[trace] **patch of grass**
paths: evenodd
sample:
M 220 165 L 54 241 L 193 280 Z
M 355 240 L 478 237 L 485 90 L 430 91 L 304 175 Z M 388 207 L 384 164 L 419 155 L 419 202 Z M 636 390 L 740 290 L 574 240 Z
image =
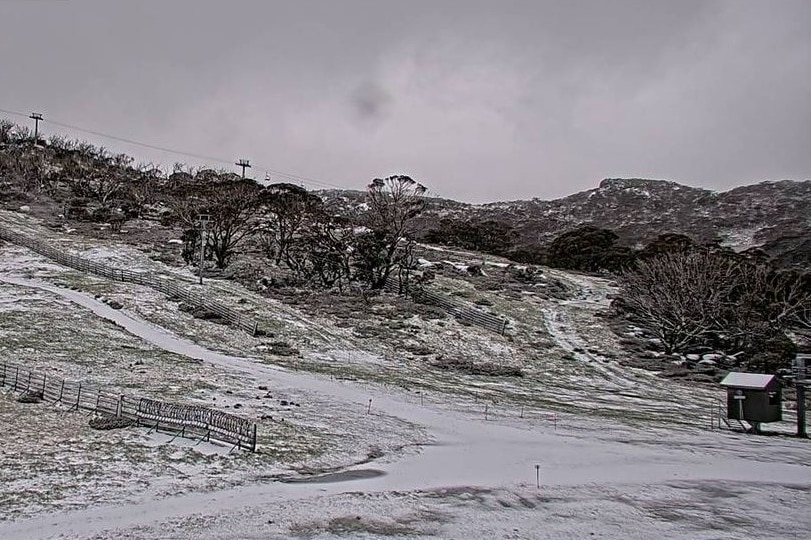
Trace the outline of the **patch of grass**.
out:
M 343 516 L 332 518 L 325 522 L 315 521 L 295 524 L 290 527 L 288 532 L 296 537 L 309 538 L 322 534 L 329 534 L 342 537 L 356 538 L 360 535 L 395 536 L 412 536 L 420 534 L 420 530 L 415 526 L 404 524 L 394 520 L 388 521 L 358 516 Z
M 516 366 L 502 365 L 483 362 L 475 362 L 465 359 L 443 357 L 436 360 L 431 364 L 435 367 L 442 370 L 450 370 L 463 373 L 470 375 L 479 375 L 491 377 L 523 377 L 524 373 L 522 369 Z

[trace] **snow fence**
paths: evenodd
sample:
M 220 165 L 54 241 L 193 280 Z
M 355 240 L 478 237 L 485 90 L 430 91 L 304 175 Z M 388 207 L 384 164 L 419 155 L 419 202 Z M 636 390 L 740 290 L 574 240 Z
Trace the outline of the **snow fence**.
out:
M 230 325 L 241 329 L 252 335 L 256 335 L 258 324 L 254 319 L 220 303 L 206 298 L 202 295 L 178 285 L 169 279 L 160 277 L 144 272 L 136 272 L 117 268 L 69 254 L 62 250 L 57 249 L 38 240 L 15 232 L 0 226 L 0 239 L 25 247 L 60 264 L 83 272 L 90 273 L 113 280 L 132 283 L 149 287 L 171 297 L 179 298 L 189 305 L 215 314 Z
M 448 313 L 463 323 L 475 325 L 501 335 L 505 334 L 508 324 L 508 320 L 504 318 L 479 309 L 469 304 L 454 300 L 444 295 L 421 288 L 406 291 L 408 295 L 416 302 L 436 306 Z M 384 287 L 387 291 L 399 294 L 403 293 L 396 279 L 388 279 Z
M 0 388 L 7 387 L 22 394 L 28 400 L 45 402 L 53 406 L 61 404 L 71 410 L 85 410 L 129 420 L 138 425 L 174 432 L 179 436 L 226 442 L 240 448 L 255 452 L 257 447 L 257 428 L 255 423 L 237 416 L 201 406 L 176 404 L 124 394 L 117 394 L 87 383 L 50 377 L 45 373 L 29 369 L 17 364 L 0 361 Z

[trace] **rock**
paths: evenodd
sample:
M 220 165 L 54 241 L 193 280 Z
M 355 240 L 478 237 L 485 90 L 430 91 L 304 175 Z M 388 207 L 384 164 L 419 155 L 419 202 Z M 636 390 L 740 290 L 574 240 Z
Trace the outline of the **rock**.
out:
M 260 385 L 259 384 L 258 389 L 261 390 L 267 391 L 268 389 L 269 388 L 265 385 Z
M 43 401 L 43 396 L 42 392 L 31 391 L 29 390 L 18 397 L 16 401 L 20 403 L 39 403 Z
M 692 375 L 692 371 L 688 369 L 684 368 L 679 369 L 678 367 L 674 369 L 669 369 L 661 373 L 660 372 L 660 376 L 666 378 L 682 378 L 687 377 Z
M 702 355 L 702 360 L 710 360 L 717 361 L 725 357 L 724 356 L 724 355 L 720 353 L 710 353 Z
M 107 301 L 108 306 L 112 308 L 113 309 L 118 310 L 122 308 L 123 304 L 117 300 L 111 299 Z
M 278 341 L 270 344 L 270 353 L 279 356 L 294 356 L 299 354 L 299 350 L 293 347 L 288 343 L 282 341 Z
M 688 354 L 684 357 L 688 360 L 694 362 L 701 360 L 701 355 L 695 354 Z
M 30 206 L 26 205 L 24 205 L 19 207 L 19 211 L 21 212 L 25 212 L 26 213 L 31 211 Z
M 120 417 L 104 414 L 102 415 L 96 416 L 89 421 L 89 425 L 92 429 L 103 430 L 119 429 L 131 426 L 133 421 L 124 417 Z
M 434 351 L 430 348 L 424 345 L 406 345 L 404 348 L 405 351 L 407 351 L 416 356 L 426 356 L 432 354 Z

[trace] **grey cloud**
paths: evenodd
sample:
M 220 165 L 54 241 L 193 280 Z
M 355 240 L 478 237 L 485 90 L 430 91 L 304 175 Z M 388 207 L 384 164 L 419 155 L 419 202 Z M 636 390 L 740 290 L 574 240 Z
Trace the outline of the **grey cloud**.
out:
M 363 122 L 371 122 L 375 123 L 384 119 L 393 97 L 383 88 L 379 85 L 371 82 L 367 82 L 361 84 L 353 93 L 350 100 L 351 106 L 356 117 Z
M 639 1 L 497 1 L 459 0 L 397 2 L 384 0 L 270 2 L 130 1 L 73 0 L 66 2 L 0 3 L 0 107 L 42 112 L 81 126 L 228 159 L 247 157 L 255 162 L 332 184 L 360 188 L 371 178 L 392 173 L 410 173 L 441 195 L 475 201 L 524 197 L 553 197 L 592 187 L 603 177 L 620 175 L 660 177 L 716 188 L 765 179 L 808 178 L 811 165 L 810 95 L 811 3 L 802 0 L 774 2 L 739 0 L 659 2 Z M 126 148 L 140 157 L 168 162 L 179 158 Z

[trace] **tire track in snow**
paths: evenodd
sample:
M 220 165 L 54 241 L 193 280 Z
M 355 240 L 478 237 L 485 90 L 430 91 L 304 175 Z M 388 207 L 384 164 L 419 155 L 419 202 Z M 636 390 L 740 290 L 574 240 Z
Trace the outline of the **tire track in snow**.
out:
M 611 291 L 608 282 L 599 278 L 588 278 L 560 273 L 556 276 L 566 280 L 578 287 L 577 299 L 558 301 L 555 306 L 543 309 L 545 326 L 555 342 L 577 360 L 587 365 L 603 377 L 589 382 L 604 393 L 598 394 L 593 393 L 588 397 L 591 401 L 619 410 L 628 410 L 630 403 L 635 409 L 654 413 L 677 414 L 686 417 L 706 414 L 705 410 L 696 406 L 695 401 L 679 399 L 672 383 L 644 370 L 626 367 L 603 355 L 588 351 L 599 349 L 600 343 L 593 344 L 576 327 L 567 311 L 568 305 L 592 311 L 610 305 L 606 295 Z M 704 401 L 708 402 L 712 398 L 708 397 Z

